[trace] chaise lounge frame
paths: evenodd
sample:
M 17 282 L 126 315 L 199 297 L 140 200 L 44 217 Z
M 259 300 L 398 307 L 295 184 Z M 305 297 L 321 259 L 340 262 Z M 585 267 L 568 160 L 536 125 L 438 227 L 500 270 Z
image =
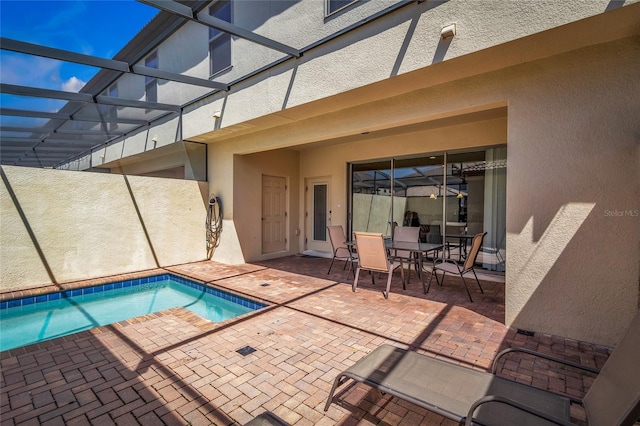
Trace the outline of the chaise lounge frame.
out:
M 614 350 L 600 371 L 551 356 L 520 348 L 509 348 L 499 353 L 494 361 L 491 373 L 475 370 L 389 345 L 380 346 L 337 376 L 330 391 L 324 410 L 328 411 L 337 388 L 350 380 L 368 385 L 465 425 L 547 425 L 551 424 L 570 425 L 570 403 L 583 404 L 589 425 L 604 426 L 630 426 L 640 418 L 640 312 L 637 312 L 622 340 Z M 580 400 L 496 376 L 498 361 L 504 356 L 514 352 L 523 352 L 571 367 L 598 374 L 584 399 Z

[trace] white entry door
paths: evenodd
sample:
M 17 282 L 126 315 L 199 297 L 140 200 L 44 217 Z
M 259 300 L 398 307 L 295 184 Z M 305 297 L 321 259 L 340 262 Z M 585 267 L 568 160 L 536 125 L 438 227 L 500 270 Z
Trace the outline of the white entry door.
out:
M 328 178 L 315 178 L 306 180 L 305 192 L 306 190 L 305 215 L 305 235 L 306 249 L 311 250 L 327 252 L 331 252 L 331 247 L 327 232 L 326 227 L 331 224 L 331 212 L 329 203 L 330 197 L 330 183 Z
M 262 194 L 262 253 L 269 253 L 286 250 L 287 234 L 286 189 L 286 177 L 269 176 L 263 175 Z

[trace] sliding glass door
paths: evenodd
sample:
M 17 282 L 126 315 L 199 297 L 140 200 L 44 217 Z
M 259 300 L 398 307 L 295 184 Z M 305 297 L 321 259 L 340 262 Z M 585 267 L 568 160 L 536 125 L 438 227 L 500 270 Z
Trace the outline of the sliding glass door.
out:
M 439 254 L 457 261 L 464 261 L 467 245 L 474 234 L 487 231 L 477 262 L 488 270 L 503 272 L 505 265 L 506 215 L 506 146 L 479 150 L 428 154 L 419 156 L 351 164 L 351 216 L 350 231 L 379 232 L 391 238 L 395 225 L 420 227 L 420 240 L 424 242 L 443 243 L 449 248 Z

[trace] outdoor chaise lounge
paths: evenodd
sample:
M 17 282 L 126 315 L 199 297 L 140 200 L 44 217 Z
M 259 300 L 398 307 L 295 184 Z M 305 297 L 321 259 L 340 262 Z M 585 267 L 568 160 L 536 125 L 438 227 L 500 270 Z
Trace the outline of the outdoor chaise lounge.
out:
M 597 370 L 530 351 L 514 348 L 503 351 L 496 356 L 493 366 L 493 373 L 479 371 L 388 345 L 382 345 L 336 377 L 325 407 L 325 412 L 329 408 L 337 388 L 350 379 L 360 382 L 466 425 L 476 424 L 489 425 L 546 425 L 551 424 L 570 425 L 570 402 L 583 404 L 589 425 L 603 426 L 632 425 L 640 416 L 640 312 L 635 315 L 626 334 L 614 350 L 594 381 L 583 400 L 574 399 L 503 378 L 495 375 L 498 359 L 511 352 L 521 351 L 573 367 L 593 372 Z

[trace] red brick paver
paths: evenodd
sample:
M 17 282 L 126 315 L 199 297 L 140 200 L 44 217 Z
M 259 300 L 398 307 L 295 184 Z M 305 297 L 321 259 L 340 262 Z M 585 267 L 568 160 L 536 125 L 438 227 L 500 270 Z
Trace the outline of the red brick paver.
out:
M 568 359 L 600 367 L 611 352 L 606 348 L 546 335 L 524 336 L 504 327 L 504 283 L 484 281 L 485 295 L 473 286 L 474 303 L 470 303 L 460 281 L 449 277 L 444 287 L 433 286 L 426 296 L 414 274 L 405 291 L 396 273 L 388 301 L 382 297 L 383 278 L 372 284 L 369 275 L 362 276 L 357 293 L 351 291 L 352 277 L 338 266 L 327 276 L 329 259 L 294 256 L 256 264 L 233 266 L 204 262 L 173 267 L 167 271 L 269 302 L 267 308 L 215 325 L 184 309 L 177 308 L 34 345 L 1 353 L 1 425 L 55 424 L 136 425 L 239 425 L 268 410 L 292 425 L 451 425 L 450 421 L 411 404 L 361 385 L 352 386 L 326 413 L 322 410 L 335 376 L 382 343 L 389 343 L 476 369 L 487 370 L 499 350 L 513 345 L 550 352 Z M 572 372 L 542 361 L 514 355 L 504 362 L 501 375 L 580 398 L 590 386 L 594 377 Z M 257 350 L 243 357 L 235 350 L 248 345 Z M 582 412 L 573 407 L 574 420 L 581 421 Z M 68 283 L 63 288 L 82 286 L 87 283 Z M 141 274 L 167 272 L 158 270 Z

